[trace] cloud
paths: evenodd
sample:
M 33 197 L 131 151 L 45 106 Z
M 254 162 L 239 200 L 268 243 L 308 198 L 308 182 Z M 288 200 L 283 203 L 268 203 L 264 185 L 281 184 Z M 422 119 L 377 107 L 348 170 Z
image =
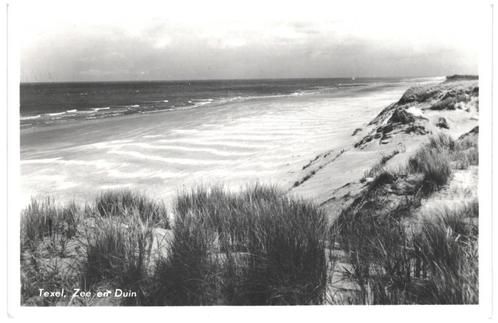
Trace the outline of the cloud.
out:
M 172 41 L 170 37 L 166 36 L 162 36 L 162 37 L 155 40 L 153 44 L 153 48 L 159 49 L 163 49 L 167 47 L 171 44 Z
M 21 63 L 23 81 L 53 81 L 150 79 L 183 79 L 275 77 L 317 77 L 438 75 L 452 73 L 477 73 L 478 13 L 470 3 L 411 1 L 396 2 L 384 1 L 354 1 L 342 2 L 309 0 L 304 2 L 246 2 L 235 5 L 231 2 L 179 2 L 163 4 L 145 2 L 135 5 L 107 2 L 98 5 L 85 2 L 58 3 L 54 5 L 33 3 L 22 11 L 23 17 Z

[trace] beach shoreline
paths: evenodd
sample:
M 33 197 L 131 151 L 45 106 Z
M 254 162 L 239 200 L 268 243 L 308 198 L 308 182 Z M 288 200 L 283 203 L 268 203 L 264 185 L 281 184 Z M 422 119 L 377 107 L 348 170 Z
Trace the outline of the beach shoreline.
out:
M 374 87 L 378 84 L 383 85 L 406 81 L 402 79 L 382 78 L 369 78 L 354 80 L 344 78 L 326 79 L 290 79 L 268 80 L 216 80 L 194 81 L 121 82 L 71 83 L 21 83 L 21 110 L 20 121 L 21 129 L 56 126 L 71 121 L 90 121 L 131 115 L 194 109 L 210 106 L 244 102 L 254 100 L 281 98 L 319 94 L 324 92 L 330 95 L 352 92 L 357 88 Z M 432 78 L 420 78 L 418 82 L 426 82 Z
M 199 184 L 219 184 L 234 187 L 261 181 L 289 188 L 294 183 L 291 178 L 308 158 L 320 152 L 321 147 L 338 147 L 351 141 L 350 131 L 377 114 L 382 108 L 400 95 L 410 84 L 403 83 L 380 90 L 357 88 L 338 93 L 326 93 L 266 98 L 256 98 L 240 102 L 208 105 L 194 109 L 166 111 L 152 114 L 137 114 L 85 121 L 68 121 L 59 125 L 21 129 L 21 157 L 24 204 L 32 197 L 50 193 L 66 201 L 74 199 L 83 202 L 94 197 L 101 190 L 126 187 L 151 192 L 157 198 L 171 197 L 180 190 Z M 206 164 L 208 160 L 220 160 L 221 164 L 196 168 L 195 163 Z M 347 122 L 338 121 L 347 117 Z

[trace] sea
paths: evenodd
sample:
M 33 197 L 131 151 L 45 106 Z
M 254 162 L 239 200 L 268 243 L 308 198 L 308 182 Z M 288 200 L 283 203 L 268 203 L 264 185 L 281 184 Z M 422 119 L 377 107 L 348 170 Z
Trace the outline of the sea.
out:
M 140 113 L 149 113 L 179 109 L 190 109 L 233 102 L 240 102 L 256 98 L 270 98 L 332 92 L 339 92 L 347 88 L 375 86 L 396 86 L 403 79 L 369 78 L 356 79 L 352 78 L 331 78 L 329 79 L 288 79 L 266 80 L 221 80 L 177 81 L 105 82 L 32 83 L 22 83 L 20 87 L 20 110 L 22 127 L 54 124 L 69 120 L 89 120 Z

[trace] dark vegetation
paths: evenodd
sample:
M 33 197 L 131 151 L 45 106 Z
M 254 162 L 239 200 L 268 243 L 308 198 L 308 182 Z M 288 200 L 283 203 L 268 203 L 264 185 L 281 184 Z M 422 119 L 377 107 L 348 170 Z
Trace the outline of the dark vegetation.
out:
M 21 218 L 21 245 L 23 249 L 35 250 L 41 242 L 48 242 L 53 251 L 61 254 L 65 254 L 66 248 L 68 241 L 76 235 L 79 218 L 76 205 L 74 203 L 62 208 L 55 205 L 52 199 L 48 198 L 43 201 L 32 200 L 23 214 Z
M 174 228 L 174 236 L 169 257 L 160 261 L 155 273 L 159 288 L 154 298 L 161 304 L 180 305 L 209 305 L 214 304 L 255 305 L 320 304 L 323 300 L 326 281 L 326 265 L 325 252 L 326 224 L 324 214 L 309 204 L 284 197 L 280 191 L 274 188 L 256 187 L 238 194 L 231 194 L 217 188 L 206 190 L 196 190 L 178 197 L 175 210 L 177 215 Z
M 219 188 L 199 189 L 178 196 L 174 212 L 173 238 L 170 243 L 154 249 L 154 229 L 169 222 L 164 209 L 142 195 L 126 191 L 102 193 L 93 205 L 79 208 L 72 204 L 68 206 L 56 206 L 51 202 L 39 203 L 35 201 L 23 212 L 21 233 L 22 305 L 95 305 L 96 300 L 77 300 L 38 297 L 38 288 L 57 290 L 79 288 L 92 291 L 117 288 L 136 291 L 137 297 L 112 301 L 103 305 L 204 305 L 227 304 L 255 305 L 288 304 L 319 304 L 323 302 L 326 287 L 327 267 L 325 251 L 327 226 L 324 214 L 314 206 L 305 202 L 288 198 L 276 188 L 256 186 L 239 193 L 229 193 Z M 60 254 L 63 247 L 67 252 Z
M 308 180 L 316 174 L 316 170 L 313 170 L 311 171 L 303 177 L 300 181 L 296 181 L 293 186 L 294 187 L 296 187 L 302 184 Z
M 373 178 L 377 177 L 377 175 L 383 172 L 384 172 L 384 168 L 385 164 L 400 152 L 399 150 L 393 150 L 391 153 L 387 154 L 383 154 L 381 158 L 378 163 L 377 163 L 370 169 L 366 172 L 365 173 L 363 177 L 360 181 L 363 182 L 361 183 L 366 182 L 367 178 Z
M 338 158 L 346 151 L 345 149 L 341 149 L 334 157 L 319 165 L 314 169 L 307 173 L 304 177 L 299 180 L 294 182 L 293 187 L 297 187 L 305 182 L 311 178 L 327 164 L 332 162 Z M 331 151 L 328 152 L 324 154 L 318 155 L 314 158 L 315 159 L 309 161 L 307 164 L 302 167 L 302 171 L 312 166 L 315 162 L 321 158 L 325 159 L 326 158 L 333 152 Z
M 347 220 L 343 219 L 338 225 L 339 236 L 338 241 L 347 252 L 352 265 L 349 277 L 358 284 L 359 289 L 353 302 L 363 304 L 478 304 L 478 230 L 476 222 L 478 215 L 478 201 L 473 202 L 453 209 L 445 208 L 433 210 L 416 228 L 408 229 L 403 222 L 404 215 L 395 209 L 379 216 L 374 212 L 370 214 L 362 213 L 353 213 L 353 218 Z
M 478 229 L 477 225 L 478 207 L 478 200 L 450 208 L 443 205 L 426 212 L 421 220 L 413 222 L 414 215 L 419 208 L 422 198 L 443 187 L 450 179 L 453 164 L 463 168 L 478 164 L 477 131 L 456 141 L 443 134 L 434 136 L 411 157 L 406 168 L 396 171 L 374 170 L 375 177 L 352 205 L 343 211 L 331 229 L 332 241 L 345 250 L 352 269 L 347 273 L 350 279 L 356 283 L 358 290 L 352 302 L 363 304 L 478 304 Z
M 355 143 L 354 147 L 363 149 L 367 146 L 376 142 L 379 144 L 385 144 L 389 142 L 393 136 L 399 133 L 402 134 L 423 135 L 430 134 L 434 131 L 428 126 L 429 120 L 422 115 L 417 113 L 411 113 L 410 108 L 415 107 L 420 111 L 429 110 L 463 110 L 469 112 L 479 111 L 479 87 L 476 81 L 477 77 L 471 76 L 460 76 L 456 76 L 448 77 L 446 82 L 435 85 L 412 87 L 405 92 L 398 102 L 390 105 L 381 111 L 368 125 L 373 126 L 367 134 Z M 435 124 L 437 128 L 449 129 L 450 125 L 446 119 L 440 118 Z
M 95 217 L 95 225 L 84 234 L 83 247 L 84 252 L 81 266 L 82 282 L 82 288 L 86 289 L 119 288 L 123 290 L 131 290 L 137 293 L 137 298 L 124 299 L 123 305 L 140 305 L 144 303 L 147 295 L 148 283 L 148 277 L 147 273 L 151 258 L 151 251 L 153 240 L 153 233 L 151 223 L 144 222 L 137 213 L 129 214 L 125 221 L 118 221 L 105 217 Z
M 362 128 L 357 128 L 353 131 L 352 136 L 355 136 L 357 133 L 362 131 Z
M 448 123 L 446 119 L 444 117 L 440 117 L 437 122 L 436 125 L 437 127 L 445 129 L 449 129 L 450 128 Z
M 40 305 L 73 304 L 73 299 L 47 298 L 39 298 L 39 289 L 72 291 L 75 287 L 93 291 L 98 288 L 110 288 L 135 289 L 138 293 L 137 301 L 144 297 L 142 291 L 147 264 L 150 259 L 150 251 L 152 239 L 152 224 L 169 227 L 168 217 L 164 208 L 158 207 L 157 203 L 140 194 L 127 191 L 106 192 L 99 196 L 93 205 L 88 205 L 83 208 L 71 203 L 65 206 L 59 206 L 49 199 L 43 202 L 34 201 L 22 212 L 21 223 L 21 300 L 24 305 Z

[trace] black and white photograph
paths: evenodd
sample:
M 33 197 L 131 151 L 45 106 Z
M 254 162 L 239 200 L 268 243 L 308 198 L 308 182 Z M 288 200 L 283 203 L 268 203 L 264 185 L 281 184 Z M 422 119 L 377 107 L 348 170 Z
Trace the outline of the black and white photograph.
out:
M 333 309 L 346 305 L 361 309 L 369 305 L 462 305 L 489 306 L 492 284 L 482 280 L 490 278 L 492 244 L 480 235 L 492 236 L 491 186 L 492 58 L 492 1 L 311 1 L 123 1 L 15 1 L 8 4 L 9 45 L 18 48 L 17 58 L 9 62 L 9 85 L 8 134 L 18 154 L 8 156 L 9 189 L 9 264 L 17 268 L 7 278 L 18 286 L 8 299 L 21 310 L 37 307 L 158 307 L 246 306 L 246 312 L 259 306 L 318 305 Z

